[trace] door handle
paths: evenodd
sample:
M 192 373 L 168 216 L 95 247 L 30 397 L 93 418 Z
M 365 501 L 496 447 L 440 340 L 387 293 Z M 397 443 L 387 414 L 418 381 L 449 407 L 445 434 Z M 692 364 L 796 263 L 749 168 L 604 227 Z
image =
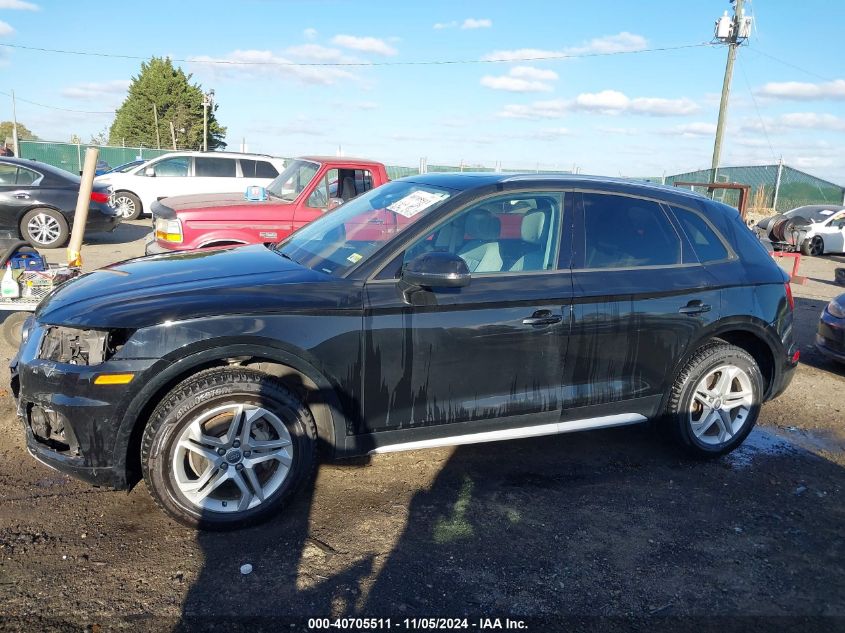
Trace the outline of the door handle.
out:
M 13 197 L 19 199 L 29 199 L 30 197 L 27 193 L 19 192 L 21 193 L 17 193 L 13 194 Z
M 549 325 L 558 323 L 562 321 L 562 316 L 553 314 L 548 310 L 539 310 L 534 312 L 531 317 L 525 318 L 522 320 L 522 324 L 535 326 L 540 325 Z
M 696 300 L 689 302 L 686 306 L 679 308 L 678 312 L 682 314 L 692 315 L 697 314 L 708 312 L 711 310 L 711 305 L 702 303 L 700 300 Z

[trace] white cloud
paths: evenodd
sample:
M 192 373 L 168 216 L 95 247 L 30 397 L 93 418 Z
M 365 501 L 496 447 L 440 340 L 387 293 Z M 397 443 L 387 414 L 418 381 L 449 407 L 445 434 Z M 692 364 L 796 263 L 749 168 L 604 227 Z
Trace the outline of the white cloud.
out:
M 303 30 L 303 37 L 308 40 L 313 40 L 317 37 L 318 31 L 314 28 L 310 27 Z
M 62 96 L 73 99 L 82 100 L 100 100 L 105 96 L 124 95 L 127 91 L 130 84 L 130 80 L 113 80 L 102 82 L 92 82 L 79 84 L 65 88 L 61 92 Z
M 434 24 L 433 27 L 436 30 L 440 30 L 452 28 L 456 27 L 458 25 L 458 21 L 452 21 L 448 22 L 439 22 Z
M 559 77 L 554 71 L 541 69 L 528 66 L 518 66 L 510 69 L 507 75 L 497 76 L 485 75 L 480 80 L 481 85 L 492 89 L 513 92 L 550 92 L 554 89 L 546 82 L 555 80 Z
M 39 11 L 40 7 L 33 3 L 22 0 L 0 0 L 0 9 L 35 11 Z
M 4 21 L 0 21 L 0 36 L 7 36 L 13 34 L 15 31 L 13 27 Z
M 339 46 L 353 50 L 372 53 L 387 56 L 392 56 L 396 55 L 398 51 L 383 40 L 375 37 L 361 37 L 341 34 L 336 36 L 332 39 L 332 43 Z
M 665 133 L 671 135 L 680 135 L 686 137 L 713 137 L 716 132 L 716 124 L 705 122 L 694 122 L 692 123 L 680 125 L 666 131 Z
M 482 77 L 480 81 L 481 85 L 496 90 L 501 90 L 511 92 L 549 92 L 554 89 L 548 84 L 538 81 L 529 80 L 508 76 L 492 76 L 488 75 Z
M 488 28 L 492 27 L 492 20 L 484 18 L 482 19 L 468 18 L 463 21 L 460 28 L 466 30 L 471 29 Z
M 317 44 L 311 43 L 307 43 L 290 47 L 285 50 L 285 53 L 304 60 L 319 62 L 333 62 L 352 61 L 351 58 L 345 57 L 344 53 L 339 49 L 327 47 Z
M 571 136 L 572 134 L 570 129 L 563 127 L 557 127 L 553 128 L 543 128 L 529 134 L 528 133 L 528 138 L 545 141 L 554 141 L 566 136 Z
M 340 79 L 353 78 L 353 74 L 346 70 L 334 67 L 296 66 L 290 59 L 275 55 L 271 50 L 236 50 L 222 57 L 196 56 L 189 58 L 197 73 L 218 78 L 229 78 L 234 77 L 246 79 L 269 75 L 295 78 L 306 84 L 314 84 L 331 85 Z M 221 61 L 231 62 L 227 64 L 211 64 L 202 62 Z
M 781 126 L 790 128 L 809 129 L 818 129 L 836 131 L 845 131 L 845 120 L 832 114 L 823 114 L 812 112 L 799 112 L 797 113 L 789 113 L 781 115 L 775 120 L 775 126 Z
M 673 99 L 642 97 L 633 99 L 621 92 L 613 90 L 607 90 L 596 93 L 581 93 L 573 99 L 560 99 L 535 102 L 529 105 L 507 105 L 498 115 L 502 117 L 531 119 L 548 118 L 559 118 L 571 111 L 582 111 L 608 115 L 614 115 L 625 113 L 653 116 L 677 116 L 690 114 L 698 110 L 699 106 L 689 98 Z
M 592 39 L 580 46 L 566 48 L 559 50 L 554 50 L 531 48 L 527 48 L 511 50 L 500 50 L 483 56 L 481 60 L 490 61 L 511 61 L 528 60 L 536 58 L 561 58 L 573 56 L 593 54 L 605 54 L 640 51 L 646 48 L 648 43 L 645 37 L 627 32 L 620 33 Z
M 790 100 L 806 100 L 845 99 L 845 80 L 841 79 L 833 81 L 816 83 L 802 82 L 779 82 L 767 83 L 757 91 L 759 95 L 774 98 Z
M 539 81 L 552 81 L 558 79 L 558 75 L 555 71 L 547 69 L 541 69 L 529 66 L 518 66 L 511 68 L 508 74 L 513 77 L 536 80 Z
M 637 128 L 625 127 L 618 127 L 598 126 L 596 130 L 603 133 L 608 134 L 630 136 L 638 135 L 639 131 Z

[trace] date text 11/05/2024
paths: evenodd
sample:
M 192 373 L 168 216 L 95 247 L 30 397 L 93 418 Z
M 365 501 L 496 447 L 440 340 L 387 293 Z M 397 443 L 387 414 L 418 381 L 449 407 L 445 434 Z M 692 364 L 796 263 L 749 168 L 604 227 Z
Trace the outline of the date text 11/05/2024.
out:
M 320 630 L 325 629 L 356 630 L 382 630 L 395 629 L 420 630 L 527 630 L 528 626 L 524 620 L 507 618 L 426 618 L 405 618 L 400 620 L 388 618 L 312 618 L 308 620 L 308 629 Z

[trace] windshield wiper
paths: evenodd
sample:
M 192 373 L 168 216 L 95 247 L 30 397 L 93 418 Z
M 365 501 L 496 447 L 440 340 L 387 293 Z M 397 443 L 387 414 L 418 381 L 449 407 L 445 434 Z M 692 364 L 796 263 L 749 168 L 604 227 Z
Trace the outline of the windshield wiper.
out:
M 297 261 L 288 254 L 280 250 L 276 250 L 277 253 L 283 257 L 291 261 L 296 264 L 301 265 Z

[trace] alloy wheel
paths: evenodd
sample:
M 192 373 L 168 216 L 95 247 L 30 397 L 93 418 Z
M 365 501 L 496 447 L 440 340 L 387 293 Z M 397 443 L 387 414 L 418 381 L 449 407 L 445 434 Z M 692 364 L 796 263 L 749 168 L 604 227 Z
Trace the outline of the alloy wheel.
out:
M 118 213 L 121 217 L 126 218 L 131 217 L 135 212 L 135 204 L 133 200 L 126 196 L 118 196 L 115 200 L 115 206 Z
M 694 436 L 702 443 L 710 445 L 719 445 L 727 443 L 743 428 L 753 405 L 753 391 L 750 377 L 744 370 L 734 365 L 722 365 L 709 371 L 699 382 L 695 388 L 689 412 L 689 423 Z
M 44 213 L 38 213 L 31 218 L 27 224 L 28 231 L 33 240 L 43 245 L 47 245 L 56 241 L 59 237 L 61 233 L 61 227 L 58 221 L 54 218 Z
M 290 472 L 293 461 L 293 449 L 290 433 L 279 417 L 264 408 L 246 403 L 236 403 L 218 407 L 200 415 L 187 425 L 177 440 L 172 458 L 172 472 L 178 490 L 196 507 L 217 512 L 241 512 L 258 506 L 279 489 Z
M 812 256 L 822 256 L 824 249 L 823 240 L 817 236 L 812 239 L 810 246 L 810 252 Z

